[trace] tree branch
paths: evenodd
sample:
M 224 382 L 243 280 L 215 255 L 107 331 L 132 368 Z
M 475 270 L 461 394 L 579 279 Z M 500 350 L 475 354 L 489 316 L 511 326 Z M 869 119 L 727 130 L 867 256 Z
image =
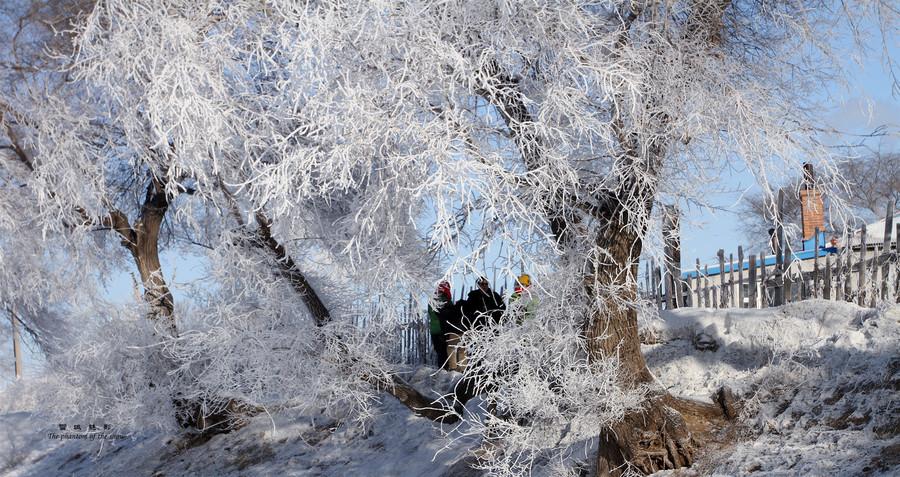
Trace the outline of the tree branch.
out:
M 258 224 L 256 239 L 250 242 L 266 250 L 274 256 L 280 273 L 285 277 L 304 302 L 318 327 L 326 326 L 331 320 L 331 314 L 315 290 L 282 245 L 273 237 L 271 220 L 261 211 L 256 211 L 255 217 Z M 397 399 L 417 415 L 429 419 L 446 423 L 458 421 L 458 413 L 442 405 L 440 400 L 427 397 L 412 386 L 395 373 L 387 373 L 387 379 L 374 376 L 364 376 L 363 378 L 377 389 L 386 392 Z M 246 228 L 236 199 L 221 179 L 218 177 L 218 184 L 229 203 L 232 214 L 242 228 Z

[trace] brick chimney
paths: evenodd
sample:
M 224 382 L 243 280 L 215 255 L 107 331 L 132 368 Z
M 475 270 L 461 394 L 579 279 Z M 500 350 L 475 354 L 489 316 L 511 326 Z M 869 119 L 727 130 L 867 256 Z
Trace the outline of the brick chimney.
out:
M 817 187 L 812 164 L 806 163 L 803 166 L 804 178 L 800 188 L 799 195 L 801 203 L 801 214 L 803 241 L 809 240 L 814 237 L 817 226 L 820 231 L 824 231 L 824 200 L 823 195 Z

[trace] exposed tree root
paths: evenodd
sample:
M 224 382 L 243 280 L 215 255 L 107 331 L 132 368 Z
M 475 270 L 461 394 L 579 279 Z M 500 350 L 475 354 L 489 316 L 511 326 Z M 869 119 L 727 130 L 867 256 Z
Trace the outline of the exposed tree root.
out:
M 692 465 L 701 446 L 713 440 L 718 432 L 726 427 L 737 414 L 737 407 L 730 389 L 722 388 L 717 395 L 718 404 L 706 403 L 674 397 L 668 394 L 653 397 L 644 409 L 630 413 L 621 421 L 601 434 L 597 465 L 598 477 L 616 477 L 624 475 L 629 469 L 646 475 L 660 470 L 681 468 Z
M 414 388 L 404 380 L 395 374 L 389 374 L 390 382 L 386 384 L 383 380 L 369 379 L 377 388 L 386 392 L 397 399 L 415 414 L 437 422 L 451 424 L 459 421 L 461 412 L 456 403 L 457 408 L 451 408 L 439 399 L 434 399 L 426 396 Z
M 624 474 L 631 467 L 645 475 L 664 469 L 671 469 L 692 465 L 697 444 L 688 428 L 684 418 L 674 409 L 666 404 L 664 398 L 654 398 L 646 409 L 626 415 L 623 420 L 601 433 L 598 456 L 598 477 L 617 477 Z
M 198 400 L 175 399 L 174 403 L 176 407 L 178 423 L 183 429 L 196 428 L 201 434 L 210 436 L 227 433 L 239 429 L 248 423 L 248 418 L 263 412 L 263 408 L 235 399 L 230 399 L 213 405 L 213 410 L 209 410 L 209 406 L 204 407 Z

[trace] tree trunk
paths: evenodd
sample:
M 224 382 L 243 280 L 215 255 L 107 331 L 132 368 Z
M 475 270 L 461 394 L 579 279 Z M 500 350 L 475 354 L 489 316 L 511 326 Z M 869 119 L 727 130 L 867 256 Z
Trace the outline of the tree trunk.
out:
M 258 211 L 255 216 L 259 226 L 257 233 L 260 245 L 268 249 L 277 260 L 283 276 L 288 279 L 293 289 L 301 296 L 317 326 L 323 326 L 331 320 L 330 312 L 304 275 L 299 269 L 281 244 L 273 237 L 271 229 L 271 222 L 266 215 Z
M 614 356 L 619 360 L 622 372 L 621 384 L 629 388 L 654 382 L 641 352 L 636 310 L 638 261 L 642 247 L 641 240 L 631 227 L 611 218 L 597 238 L 594 271 L 586 280 L 586 290 L 594 309 L 585 331 L 590 359 L 607 359 Z M 715 424 L 721 424 L 725 413 L 719 406 L 674 398 L 666 393 L 658 390 L 653 392 L 643 408 L 627 414 L 624 419 L 601 433 L 597 459 L 598 476 L 622 476 L 629 468 L 645 474 L 692 465 L 697 447 Z M 723 407 L 730 409 L 730 415 L 734 414 L 731 392 L 724 391 Z
M 171 337 L 178 336 L 174 313 L 174 300 L 163 275 L 160 262 L 158 245 L 160 229 L 168 207 L 168 198 L 161 182 L 154 177 L 148 186 L 139 217 L 132 227 L 128 219 L 121 211 L 113 210 L 105 222 L 115 230 L 122 238 L 122 244 L 131 254 L 139 273 L 144 291 L 144 298 L 151 308 L 149 318 L 162 321 Z
M 598 251 L 595 255 L 594 274 L 586 279 L 586 291 L 592 302 L 593 315 L 587 326 L 586 333 L 589 354 L 592 359 L 602 359 L 616 355 L 621 363 L 626 381 L 629 386 L 652 381 L 652 377 L 641 353 L 637 322 L 637 313 L 633 305 L 637 299 L 637 285 L 638 261 L 642 246 L 640 239 L 632 232 L 616 223 L 611 223 L 600 234 L 597 240 Z
M 151 318 L 163 321 L 173 337 L 177 334 L 177 328 L 175 322 L 173 297 L 163 276 L 159 256 L 158 245 L 159 221 L 149 223 L 139 222 L 135 225 L 136 244 L 131 250 L 133 258 L 138 269 L 144 289 L 144 299 L 151 307 Z

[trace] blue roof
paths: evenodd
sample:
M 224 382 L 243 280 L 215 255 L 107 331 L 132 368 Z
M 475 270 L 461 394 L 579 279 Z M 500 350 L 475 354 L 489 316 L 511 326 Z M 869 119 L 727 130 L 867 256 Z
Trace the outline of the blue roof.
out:
M 836 254 L 839 250 L 835 247 L 820 247 L 817 251 L 811 250 L 800 251 L 791 253 L 792 260 L 806 260 L 811 259 L 817 256 L 822 257 L 832 254 Z M 734 264 L 734 270 L 749 270 L 749 260 L 744 260 L 743 262 Z M 682 276 L 683 279 L 698 277 L 698 272 L 695 270 L 683 272 Z M 716 275 L 720 275 L 719 266 L 715 265 L 708 268 L 708 276 Z M 777 261 L 776 256 L 766 256 L 765 265 L 768 266 L 775 265 Z M 729 273 L 732 269 L 730 263 L 724 263 L 724 272 Z M 757 258 L 756 266 L 761 266 L 760 260 Z

